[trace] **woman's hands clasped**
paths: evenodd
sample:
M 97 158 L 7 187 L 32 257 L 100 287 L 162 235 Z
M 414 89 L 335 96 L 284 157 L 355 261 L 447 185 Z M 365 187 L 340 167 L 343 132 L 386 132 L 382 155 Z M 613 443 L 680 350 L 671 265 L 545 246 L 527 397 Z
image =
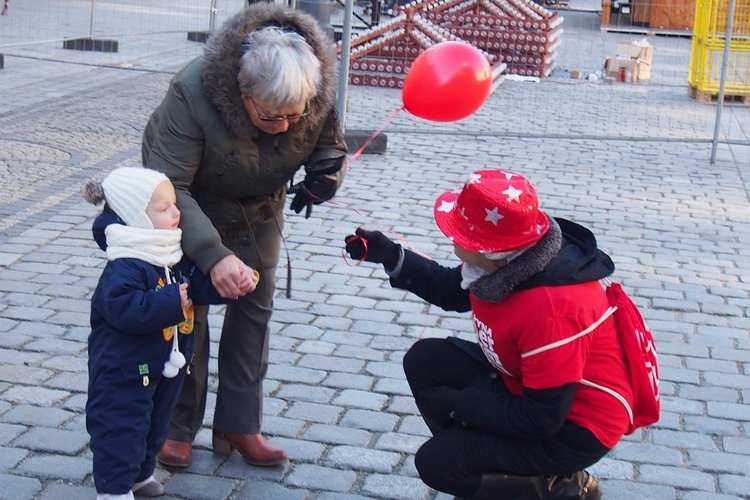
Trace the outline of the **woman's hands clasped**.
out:
M 222 259 L 211 268 L 210 275 L 212 282 L 214 286 L 221 296 L 225 298 L 236 299 L 254 291 L 256 287 L 257 282 L 254 278 L 254 270 L 234 255 L 228 255 Z

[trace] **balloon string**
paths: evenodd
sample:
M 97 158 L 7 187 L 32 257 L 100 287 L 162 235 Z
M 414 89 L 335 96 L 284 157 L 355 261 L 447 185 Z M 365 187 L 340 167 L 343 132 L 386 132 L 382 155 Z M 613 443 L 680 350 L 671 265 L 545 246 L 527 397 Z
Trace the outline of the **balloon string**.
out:
M 368 240 L 362 236 L 356 235 L 351 235 L 344 240 L 347 245 L 354 241 L 359 240 L 363 246 L 363 255 L 359 258 L 354 266 L 359 266 L 362 262 L 366 261 L 368 250 Z M 431 261 L 435 259 L 417 250 L 408 240 L 404 235 L 390 229 L 385 232 L 395 235 L 394 236 L 404 242 L 407 247 L 413 252 Z M 348 266 L 353 267 L 347 259 L 345 249 L 342 249 L 342 257 Z
M 346 168 L 353 163 L 372 142 L 388 125 L 393 122 L 400 112 L 406 109 L 402 105 L 402 107 L 395 110 L 390 117 L 386 120 L 384 124 L 379 127 L 360 147 L 349 159 L 346 163 L 343 168 Z

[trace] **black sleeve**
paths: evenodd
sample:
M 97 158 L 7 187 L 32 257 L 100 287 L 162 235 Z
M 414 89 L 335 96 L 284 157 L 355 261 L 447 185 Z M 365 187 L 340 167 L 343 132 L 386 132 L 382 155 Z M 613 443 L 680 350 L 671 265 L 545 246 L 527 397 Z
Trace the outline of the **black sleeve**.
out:
M 567 418 L 578 387 L 578 383 L 571 383 L 562 386 L 541 390 L 524 389 L 524 397 L 511 394 L 506 391 L 492 391 L 484 387 L 470 386 L 461 391 L 458 396 L 452 418 L 463 425 L 494 433 L 510 435 L 531 439 L 545 439 L 557 433 Z
M 398 277 L 390 279 L 390 283 L 393 287 L 408 290 L 426 301 L 447 311 L 466 312 L 471 310 L 469 291 L 462 289 L 460 285 L 462 280 L 460 267 L 451 268 L 443 266 L 432 260 L 428 259 L 408 250 L 404 250 L 404 260 Z

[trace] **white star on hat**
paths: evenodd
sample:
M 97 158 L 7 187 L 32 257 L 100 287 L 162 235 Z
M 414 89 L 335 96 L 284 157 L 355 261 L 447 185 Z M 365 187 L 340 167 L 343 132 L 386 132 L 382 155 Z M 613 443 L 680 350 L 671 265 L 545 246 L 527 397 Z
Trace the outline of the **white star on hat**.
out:
M 440 212 L 450 213 L 453 209 L 455 205 L 455 202 L 442 201 L 440 206 L 438 207 L 437 211 Z
M 502 215 L 498 213 L 498 207 L 496 207 L 491 210 L 486 208 L 485 209 L 485 210 L 487 214 L 485 219 L 483 220 L 488 221 L 489 221 L 493 223 L 493 225 L 497 226 L 498 221 L 504 218 Z
M 519 198 L 522 193 L 523 195 L 523 191 L 517 189 L 512 186 L 509 186 L 506 190 L 502 191 L 502 194 L 506 194 L 508 197 L 508 201 L 511 201 L 520 202 Z
M 470 174 L 466 182 L 467 185 L 471 184 L 480 183 L 481 183 L 481 174 L 473 173 L 471 174 Z

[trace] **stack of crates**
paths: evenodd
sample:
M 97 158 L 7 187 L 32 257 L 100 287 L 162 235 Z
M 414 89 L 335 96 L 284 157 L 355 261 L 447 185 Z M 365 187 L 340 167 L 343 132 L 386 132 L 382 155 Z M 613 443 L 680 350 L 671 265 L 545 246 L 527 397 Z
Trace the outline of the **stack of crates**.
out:
M 700 102 L 711 102 L 719 94 L 724 53 L 727 42 L 727 27 L 729 16 L 729 0 L 697 0 L 696 4 L 688 82 L 690 95 Z M 726 77 L 724 89 L 725 100 L 736 100 L 750 105 L 750 0 L 735 0 L 735 7 L 726 66 Z

